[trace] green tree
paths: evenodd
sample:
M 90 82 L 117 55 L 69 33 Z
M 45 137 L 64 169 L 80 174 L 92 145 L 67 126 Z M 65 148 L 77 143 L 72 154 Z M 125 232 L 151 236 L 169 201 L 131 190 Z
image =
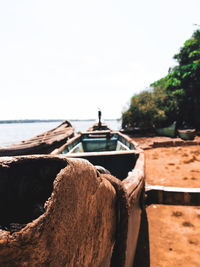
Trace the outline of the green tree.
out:
M 157 89 L 157 96 L 154 91 L 150 90 L 145 90 L 147 91 L 144 91 L 139 94 L 133 96 L 131 100 L 130 106 L 128 110 L 122 114 L 122 126 L 123 128 L 130 127 L 139 127 L 147 129 L 151 129 L 155 127 L 159 121 L 160 122 L 164 123 L 166 120 L 165 111 L 159 108 L 158 103 L 164 101 L 165 97 L 163 93 L 163 91 L 159 91 L 159 93 Z M 158 96 L 159 94 L 159 98 L 158 100 Z
M 194 32 L 191 38 L 186 41 L 183 46 L 180 50 L 174 57 L 177 61 L 178 65 L 170 70 L 169 74 L 164 78 L 165 82 L 163 89 L 173 98 L 175 99 L 178 104 L 178 107 L 175 112 L 179 126 L 185 122 L 187 125 L 198 128 L 200 127 L 200 71 L 200 29 Z M 162 83 L 162 79 L 154 84 L 154 87 Z
M 181 47 L 179 52 L 174 57 L 178 64 L 173 68 L 170 69 L 168 75 L 161 79 L 151 84 L 152 90 L 150 91 L 145 91 L 132 97 L 129 109 L 122 114 L 122 126 L 124 125 L 146 127 L 154 127 L 152 126 L 160 127 L 172 123 L 173 121 L 177 121 L 179 126 L 183 125 L 185 122 L 188 126 L 200 129 L 200 51 L 200 29 L 194 32 L 191 38 L 186 41 L 183 47 Z

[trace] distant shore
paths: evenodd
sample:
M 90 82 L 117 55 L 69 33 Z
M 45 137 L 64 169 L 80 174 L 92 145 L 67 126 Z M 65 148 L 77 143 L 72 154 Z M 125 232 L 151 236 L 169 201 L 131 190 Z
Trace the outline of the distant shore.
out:
M 32 123 L 47 122 L 47 123 L 50 122 L 61 122 L 66 120 L 64 119 L 50 119 L 46 120 L 32 119 L 26 119 L 22 120 L 0 120 L 0 124 L 18 123 Z M 93 121 L 96 119 L 70 119 L 68 120 L 72 122 L 75 121 Z M 104 119 L 108 121 L 113 121 L 117 119 Z
M 46 122 L 54 122 L 65 121 L 63 120 L 52 120 L 54 119 L 46 120 L 36 120 L 32 119 L 34 120 L 30 120 L 26 119 L 28 120 L 0 120 L 0 124 L 16 123 L 31 123 Z

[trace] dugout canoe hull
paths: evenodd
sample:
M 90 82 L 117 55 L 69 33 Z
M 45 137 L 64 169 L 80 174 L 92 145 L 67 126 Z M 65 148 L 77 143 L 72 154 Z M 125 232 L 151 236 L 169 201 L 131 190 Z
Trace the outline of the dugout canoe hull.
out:
M 141 223 L 141 215 L 144 208 L 144 188 L 145 184 L 144 169 L 144 153 L 130 138 L 119 133 L 107 131 L 95 131 L 95 138 L 99 135 L 108 135 L 111 140 L 118 135 L 123 148 L 130 147 L 121 151 L 112 151 L 94 152 L 84 158 L 75 153 L 70 155 L 60 154 L 60 149 L 55 150 L 51 155 L 37 155 L 0 158 L 0 181 L 1 185 L 0 204 L 1 219 L 0 224 L 0 265 L 7 266 L 45 265 L 52 266 L 60 265 L 65 266 L 75 266 L 132 267 L 136 251 Z M 113 167 L 121 164 L 121 170 L 126 169 L 122 176 L 118 170 L 113 176 L 114 168 L 110 168 L 110 173 L 105 169 L 111 162 Z M 100 162 L 92 162 L 92 158 L 96 160 L 102 159 L 109 164 L 105 167 L 102 163 L 103 170 L 95 164 Z M 79 138 L 80 134 L 67 141 L 68 145 Z M 94 131 L 85 133 L 94 135 Z
M 87 161 L 79 159 L 67 159 L 65 158 L 36 155 L 34 156 L 25 156 L 1 158 L 0 171 L 1 192 L 0 199 L 0 210 L 1 214 L 0 225 L 0 266 L 98 266 L 109 266 L 115 241 L 117 216 L 116 209 L 116 192 L 111 183 L 98 173 L 95 167 Z
M 21 155 L 42 154 L 46 154 L 50 153 L 55 149 L 63 145 L 70 138 L 74 136 L 74 129 L 70 122 L 68 121 L 64 121 L 63 123 L 55 128 L 45 132 L 28 140 L 23 141 L 17 144 L 12 145 L 8 147 L 2 148 L 0 148 L 0 156 L 13 156 Z
M 119 197 L 118 207 L 120 216 L 117 226 L 118 231 L 112 257 L 111 266 L 132 266 L 133 264 L 138 240 L 138 236 L 141 220 L 141 213 L 144 208 L 144 188 L 145 184 L 144 163 L 144 154 L 137 144 L 128 137 L 118 132 L 107 130 L 96 130 L 90 132 L 80 133 L 75 137 L 69 140 L 66 144 L 52 152 L 53 155 L 61 155 L 68 158 L 80 158 L 88 160 L 92 164 L 101 172 L 101 171 L 114 187 Z M 112 149 L 122 146 L 122 150 Z M 98 147 L 100 151 L 97 150 Z

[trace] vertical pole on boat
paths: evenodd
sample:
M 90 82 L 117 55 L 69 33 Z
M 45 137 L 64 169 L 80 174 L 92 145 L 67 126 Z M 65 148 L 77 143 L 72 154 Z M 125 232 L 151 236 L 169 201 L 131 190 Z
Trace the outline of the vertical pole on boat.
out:
M 102 110 L 98 109 L 98 117 L 99 119 L 98 124 L 98 128 L 101 129 L 101 111 Z

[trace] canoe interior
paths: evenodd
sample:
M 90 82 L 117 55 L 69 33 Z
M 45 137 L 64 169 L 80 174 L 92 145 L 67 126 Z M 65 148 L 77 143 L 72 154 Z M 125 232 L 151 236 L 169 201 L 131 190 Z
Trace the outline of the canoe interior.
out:
M 82 134 L 79 138 L 75 139 L 73 143 L 71 143 L 65 147 L 65 149 L 60 153 L 63 154 L 89 152 L 100 152 L 105 151 L 103 152 L 110 151 L 126 151 L 135 150 L 135 148 L 133 144 L 129 142 L 121 136 L 119 134 L 115 133 L 111 134 L 111 133 L 100 134 L 90 133 L 84 133 L 86 134 Z
M 42 158 L 34 159 L 29 158 L 25 159 L 19 160 L 16 163 L 14 162 L 7 164 L 0 164 L 0 215 L 0 228 L 5 230 L 10 228 L 15 229 L 17 227 L 23 227 L 23 225 L 35 219 L 41 215 L 44 211 L 44 204 L 48 199 L 51 195 L 53 190 L 53 183 L 56 176 L 60 171 L 62 169 L 67 165 L 66 161 L 60 161 L 56 159 L 48 158 Z
M 66 155 L 70 157 L 74 157 L 83 158 L 88 160 L 94 165 L 102 166 L 106 169 L 110 171 L 111 174 L 122 180 L 126 178 L 128 174 L 134 167 L 138 157 L 138 153 L 135 151 L 135 147 L 132 143 L 127 141 L 123 136 L 116 133 L 107 132 L 103 133 L 96 133 L 85 133 L 78 137 L 73 142 L 68 144 L 60 153 Z

